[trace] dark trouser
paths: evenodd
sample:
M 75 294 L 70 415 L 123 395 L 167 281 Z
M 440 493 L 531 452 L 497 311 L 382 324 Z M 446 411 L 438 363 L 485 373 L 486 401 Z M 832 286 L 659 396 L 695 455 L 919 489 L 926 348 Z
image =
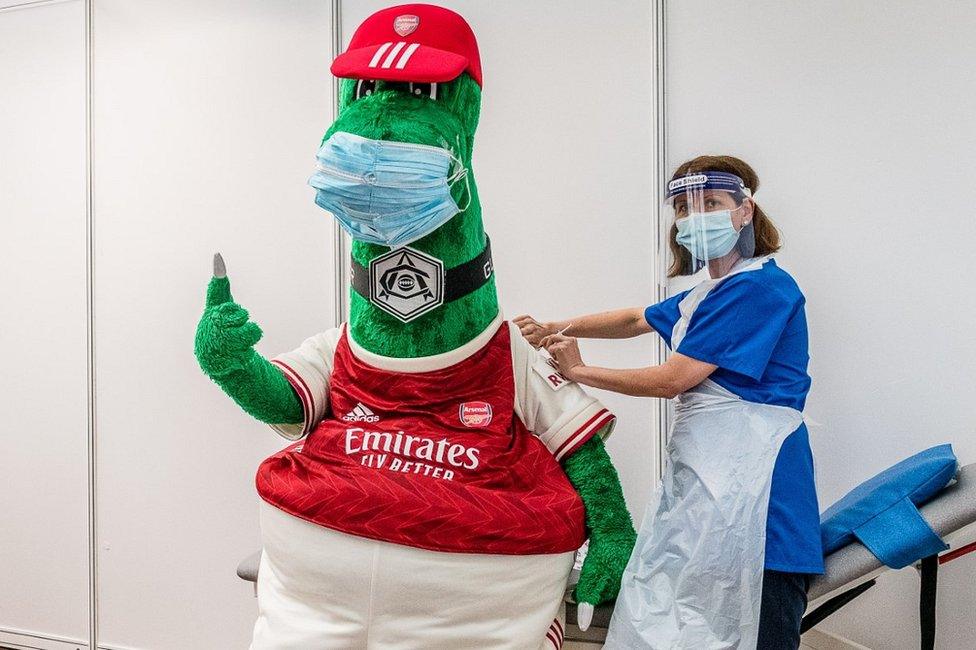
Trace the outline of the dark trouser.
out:
M 800 629 L 801 621 L 807 605 L 807 591 L 811 578 L 809 574 L 779 572 L 772 570 L 764 570 L 757 650 L 796 650 L 800 644 Z

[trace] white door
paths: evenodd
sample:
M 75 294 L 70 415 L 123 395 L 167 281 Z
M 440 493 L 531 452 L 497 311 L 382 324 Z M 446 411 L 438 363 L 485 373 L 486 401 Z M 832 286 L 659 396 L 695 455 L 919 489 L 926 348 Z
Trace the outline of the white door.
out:
M 0 581 L 5 595 L 0 600 L 0 644 L 17 639 L 40 645 L 59 638 L 88 642 L 88 394 L 87 381 L 85 105 L 85 4 L 78 0 L 54 4 L 35 4 L 12 9 L 17 2 L 0 2 L 0 324 L 0 348 L 4 352 L 0 431 L 0 511 L 4 519 L 0 531 Z

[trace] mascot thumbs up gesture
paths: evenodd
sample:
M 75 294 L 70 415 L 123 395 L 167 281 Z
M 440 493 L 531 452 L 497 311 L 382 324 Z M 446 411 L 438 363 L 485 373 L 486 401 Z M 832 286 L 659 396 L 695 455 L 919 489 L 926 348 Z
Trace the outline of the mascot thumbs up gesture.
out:
M 364 648 L 560 648 L 563 641 L 565 592 L 576 550 L 589 536 L 589 550 L 575 591 L 583 627 L 586 608 L 614 598 L 636 537 L 616 474 L 602 443 L 616 420 L 603 405 L 557 373 L 499 311 L 490 249 L 471 165 L 473 140 L 479 117 L 482 73 L 475 35 L 460 15 L 437 6 L 416 4 L 384 9 L 365 20 L 331 70 L 342 79 L 339 115 L 323 139 L 312 179 L 317 204 L 332 214 L 353 238 L 350 321 L 309 338 L 296 349 L 267 361 L 252 349 L 262 332 L 233 300 L 219 255 L 196 339 L 196 355 L 203 370 L 246 411 L 295 442 L 263 462 L 258 471 L 263 548 L 258 581 L 259 615 L 251 649 Z

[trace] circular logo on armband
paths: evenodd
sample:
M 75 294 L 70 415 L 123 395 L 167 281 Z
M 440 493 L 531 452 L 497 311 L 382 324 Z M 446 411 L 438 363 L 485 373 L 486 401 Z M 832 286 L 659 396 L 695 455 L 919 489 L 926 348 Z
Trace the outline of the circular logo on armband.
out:
M 444 266 L 441 260 L 411 248 L 405 247 L 393 250 L 372 260 L 369 267 L 369 299 L 371 303 L 403 322 L 408 322 L 430 311 L 443 304 L 444 290 Z

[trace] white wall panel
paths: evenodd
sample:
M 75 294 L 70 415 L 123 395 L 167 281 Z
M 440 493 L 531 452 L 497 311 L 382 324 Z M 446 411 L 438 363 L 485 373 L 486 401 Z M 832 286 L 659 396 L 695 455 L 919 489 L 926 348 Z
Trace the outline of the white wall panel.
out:
M 653 302 L 656 270 L 651 198 L 653 178 L 653 32 L 649 2 L 632 0 L 612 3 L 578 2 L 495 0 L 489 3 L 470 0 L 438 3 L 458 11 L 470 23 L 478 40 L 484 73 L 481 117 L 474 147 L 474 169 L 483 206 L 485 226 L 491 237 L 501 306 L 509 318 L 527 312 L 541 319 L 561 319 L 579 314 Z M 656 473 L 656 403 L 602 392 L 600 396 L 620 419 L 608 446 L 621 475 L 628 504 L 639 523 Z M 648 365 L 655 361 L 656 343 L 650 336 L 630 341 L 584 341 L 581 346 L 587 363 L 612 367 Z M 367 15 L 390 4 L 376 1 L 345 0 L 342 15 L 344 44 Z
M 235 297 L 266 331 L 258 350 L 268 355 L 297 346 L 304 337 L 333 325 L 332 224 L 313 203 L 313 191 L 306 186 L 319 140 L 333 118 L 330 80 L 331 16 L 328 2 L 97 0 L 95 8 L 95 184 L 97 235 L 97 352 L 100 458 L 98 467 L 100 642 L 114 647 L 198 649 L 246 647 L 257 610 L 250 585 L 234 576 L 238 560 L 260 547 L 254 477 L 258 462 L 284 444 L 277 435 L 245 414 L 201 373 L 193 355 L 194 328 L 202 312 L 213 251 L 224 253 Z
M 971 280 L 972 242 L 976 240 L 976 221 L 971 216 L 973 181 L 968 161 L 976 147 L 976 72 L 971 64 L 976 52 L 971 32 L 976 20 L 976 5 L 957 2 L 814 2 L 686 0 L 668 3 L 667 64 L 670 167 L 701 153 L 731 153 L 752 163 L 763 182 L 757 198 L 785 234 L 786 246 L 779 260 L 795 275 L 808 300 L 813 386 L 806 412 L 816 459 L 821 506 L 826 507 L 856 484 L 906 456 L 937 443 L 952 442 L 962 462 L 976 462 L 972 401 L 976 386 L 976 339 L 973 335 L 976 299 Z M 824 627 L 873 648 L 917 648 L 917 577 L 908 570 L 881 579 L 880 585 L 826 623 Z M 976 561 L 965 557 L 942 568 L 939 648 L 972 647 L 971 609 L 976 595 Z
M 4 482 L 0 494 L 0 560 L 1 564 L 0 628 L 80 640 L 88 637 L 87 371 L 86 356 L 85 27 L 83 1 L 0 10 L 0 252 L 0 347 L 3 351 L 5 380 L 0 398 L 0 473 Z

